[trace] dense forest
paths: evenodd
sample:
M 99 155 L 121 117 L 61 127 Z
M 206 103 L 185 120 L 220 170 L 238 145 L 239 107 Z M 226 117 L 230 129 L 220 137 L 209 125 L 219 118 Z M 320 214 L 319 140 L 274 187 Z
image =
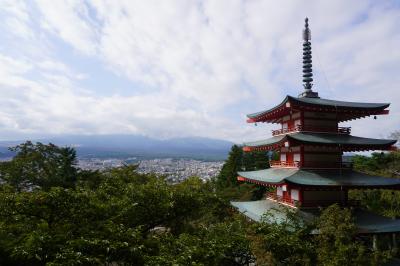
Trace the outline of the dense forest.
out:
M 357 236 L 351 209 L 343 209 L 334 204 L 322 211 L 320 218 L 311 223 L 304 223 L 293 211 L 281 210 L 287 212 L 287 219 L 279 223 L 266 222 L 272 213 L 267 214 L 264 222 L 253 224 L 230 207 L 229 201 L 233 199 L 260 199 L 265 192 L 265 188 L 236 182 L 237 171 L 268 168 L 268 158 L 276 155 L 261 153 L 243 153 L 239 146 L 233 146 L 228 158 L 219 175 L 208 182 L 203 182 L 198 178 L 192 177 L 179 184 L 170 184 L 161 176 L 137 173 L 135 164 L 102 172 L 81 170 L 76 167 L 76 154 L 73 148 L 27 142 L 13 148 L 17 155 L 10 161 L 0 163 L 0 265 L 380 265 L 396 254 L 397 250 L 384 248 L 373 251 Z M 361 200 L 363 207 L 390 217 L 400 217 L 400 193 L 392 191 L 371 190 L 362 192 L 352 191 L 351 197 Z M 400 169 L 400 152 L 376 153 L 370 157 L 354 156 L 354 167 L 361 171 L 399 178 Z M 381 239 L 383 248 L 385 239 Z

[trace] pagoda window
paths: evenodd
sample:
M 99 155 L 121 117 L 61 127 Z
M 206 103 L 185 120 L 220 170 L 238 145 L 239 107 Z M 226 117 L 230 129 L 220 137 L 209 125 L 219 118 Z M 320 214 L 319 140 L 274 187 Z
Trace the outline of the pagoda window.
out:
M 282 123 L 282 129 L 287 129 L 288 127 L 288 123 L 286 122 L 284 123 Z
M 301 157 L 300 153 L 294 153 L 293 156 L 293 161 L 296 162 L 300 162 L 301 161 Z
M 281 153 L 280 156 L 280 161 L 286 161 L 286 153 Z
M 299 190 L 297 189 L 291 189 L 290 193 L 291 195 L 291 199 L 298 201 L 299 201 Z
M 281 196 L 282 198 L 283 194 L 283 190 L 282 187 L 277 187 L 276 194 L 277 196 Z
M 285 142 L 284 143 L 284 147 L 289 147 L 289 142 L 287 141 Z

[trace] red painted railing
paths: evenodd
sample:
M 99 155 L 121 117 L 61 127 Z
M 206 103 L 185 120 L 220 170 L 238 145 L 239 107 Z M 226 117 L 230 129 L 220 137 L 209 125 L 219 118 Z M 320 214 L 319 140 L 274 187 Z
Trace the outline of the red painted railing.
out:
M 272 200 L 290 205 L 295 207 L 310 208 L 321 207 L 325 207 L 329 206 L 333 204 L 339 204 L 337 205 L 348 207 L 348 206 L 355 207 L 360 207 L 360 201 L 356 200 L 349 200 L 342 202 L 339 200 L 326 200 L 322 199 L 318 200 L 306 200 L 301 202 L 290 198 L 291 197 L 285 197 L 276 195 L 276 192 L 268 192 L 266 196 L 266 198 Z
M 277 130 L 272 130 L 272 134 L 273 136 L 290 133 L 295 132 L 316 132 L 331 133 L 346 134 L 350 134 L 351 130 L 351 127 L 321 127 L 309 126 L 297 125 L 297 126 L 279 129 Z
M 269 199 L 288 204 L 293 206 L 297 206 L 298 205 L 298 201 L 294 200 L 289 197 L 278 196 L 275 192 L 268 192 L 266 197 Z
M 284 161 L 270 161 L 270 167 L 285 168 L 298 168 L 299 166 L 299 162 L 295 161 L 294 162 Z
M 352 167 L 352 162 L 342 162 L 310 161 L 306 161 L 302 162 L 298 161 L 270 161 L 270 167 L 275 168 L 300 168 L 321 169 L 351 169 Z

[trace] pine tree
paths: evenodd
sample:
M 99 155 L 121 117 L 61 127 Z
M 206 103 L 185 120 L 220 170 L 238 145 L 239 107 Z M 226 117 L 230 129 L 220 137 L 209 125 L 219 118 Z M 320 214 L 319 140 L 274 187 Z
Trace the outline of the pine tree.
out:
M 238 186 L 239 184 L 237 180 L 237 172 L 241 170 L 242 166 L 242 162 L 243 154 L 242 148 L 236 145 L 233 145 L 229 154 L 228 158 L 224 164 L 219 175 L 217 177 L 217 183 L 219 187 L 221 187 Z

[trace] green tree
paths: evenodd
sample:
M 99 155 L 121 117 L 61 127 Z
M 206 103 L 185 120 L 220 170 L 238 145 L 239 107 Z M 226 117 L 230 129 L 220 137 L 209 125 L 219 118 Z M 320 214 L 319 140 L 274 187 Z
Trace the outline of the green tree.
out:
M 269 168 L 269 159 L 266 151 L 252 151 L 251 152 L 247 152 L 243 153 L 242 166 L 243 169 L 247 171 L 260 170 Z
M 0 178 L 12 185 L 18 190 L 39 187 L 47 190 L 54 186 L 68 187 L 72 187 L 75 183 L 77 179 L 76 157 L 76 153 L 74 149 L 67 147 L 59 147 L 52 144 L 46 145 L 39 142 L 35 144 L 29 141 L 9 149 L 17 153 L 11 161 L 1 162 L 0 165 Z
M 224 164 L 218 176 L 217 177 L 217 182 L 218 186 L 223 187 L 237 186 L 240 184 L 237 180 L 237 171 L 241 171 L 242 165 L 243 152 L 242 148 L 236 145 L 233 145 L 229 154 L 228 158 Z
M 269 211 L 264 217 L 261 223 L 255 224 L 249 235 L 253 244 L 252 249 L 257 259 L 257 264 L 262 265 L 321 265 L 325 266 L 346 265 L 381 265 L 387 260 L 388 256 L 387 252 L 371 251 L 357 238 L 357 229 L 350 209 L 342 209 L 337 205 L 333 205 L 321 211 L 320 216 L 311 221 L 298 210 L 285 208 Z
M 231 266 L 240 265 L 248 265 L 255 260 L 250 251 L 250 244 L 249 240 L 243 237 L 246 230 L 243 223 L 238 220 L 231 222 L 222 222 L 210 225 L 206 227 L 200 227 L 194 232 L 190 234 L 186 233 L 180 234 L 178 238 L 169 237 L 162 239 L 162 243 L 159 255 L 148 258 L 148 265 L 202 265 L 206 266 L 211 265 Z
M 0 185 L 0 264 L 9 265 L 97 265 L 101 264 L 122 265 L 171 265 L 175 263 L 191 263 L 197 265 L 244 265 L 251 257 L 248 240 L 240 222 L 230 218 L 232 213 L 224 201 L 218 197 L 212 183 L 204 183 L 198 178 L 191 178 L 177 185 L 168 184 L 163 177 L 150 174 L 140 174 L 136 172 L 137 166 L 126 166 L 103 172 L 79 172 L 74 186 L 65 186 L 65 182 L 51 182 L 51 185 L 32 190 L 21 189 L 17 190 L 12 186 L 20 183 L 7 182 Z M 27 169 L 36 164 L 35 159 L 44 160 L 41 156 L 29 157 L 25 160 L 20 159 L 19 164 Z M 58 154 L 58 149 L 53 147 L 46 156 L 52 158 Z
M 253 249 L 259 250 L 261 245 L 263 250 L 267 251 L 271 257 L 267 257 L 267 261 L 257 261 L 258 264 L 263 265 L 271 263 L 275 265 L 315 265 L 316 257 L 315 248 L 311 233 L 313 226 L 304 222 L 298 214 L 296 210 L 289 209 L 283 207 L 282 209 L 272 210 L 264 215 L 262 222 L 254 225 L 254 234 L 252 238 L 255 244 L 256 242 L 259 247 L 253 247 Z M 263 258 L 263 256 L 258 257 Z
M 361 201 L 362 206 L 374 212 L 390 217 L 400 217 L 400 194 L 398 191 L 390 190 L 354 190 L 349 192 L 349 198 Z M 353 161 L 355 170 L 369 174 L 396 178 L 400 178 L 400 151 L 391 151 L 393 152 L 381 153 L 374 153 L 370 156 L 362 156 L 358 155 L 354 157 Z
M 215 180 L 216 186 L 222 198 L 229 200 L 236 198 L 240 198 L 242 200 L 246 199 L 257 200 L 262 198 L 266 191 L 266 187 L 257 185 L 240 182 L 237 179 L 239 170 L 240 171 L 259 170 L 269 168 L 269 163 L 267 153 L 262 151 L 243 152 L 242 147 L 234 145 L 231 150 L 227 159 L 222 168 L 220 173 Z
M 332 205 L 323 211 L 317 222 L 318 233 L 316 237 L 317 245 L 318 263 L 321 265 L 333 266 L 346 265 L 380 265 L 380 264 L 384 258 L 383 254 L 376 252 L 371 253 L 362 242 L 357 241 L 357 229 L 350 209 L 342 209 L 337 205 Z
M 385 153 L 384 152 L 378 153 L 374 153 L 370 156 L 365 156 L 357 155 L 353 157 L 354 168 L 359 171 L 369 173 L 392 177 L 400 177 L 400 151 L 394 151 Z

